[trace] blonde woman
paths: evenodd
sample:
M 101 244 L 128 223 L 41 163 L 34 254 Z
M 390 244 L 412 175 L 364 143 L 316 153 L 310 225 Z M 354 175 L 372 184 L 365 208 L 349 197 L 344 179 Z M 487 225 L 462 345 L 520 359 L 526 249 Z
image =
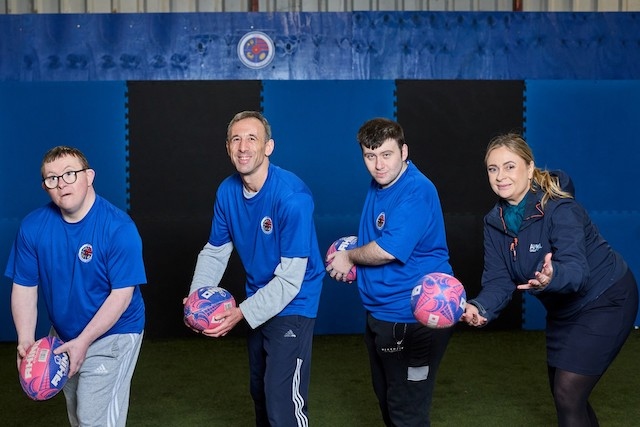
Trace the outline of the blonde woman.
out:
M 546 309 L 546 338 L 548 374 L 559 426 L 598 426 L 597 417 L 588 400 L 593 389 L 620 350 L 633 327 L 638 308 L 638 290 L 634 277 L 621 255 L 613 250 L 594 225 L 585 210 L 573 197 L 573 187 L 568 176 L 560 171 L 549 172 L 536 167 L 531 149 L 519 134 L 506 134 L 493 139 L 488 146 L 485 157 L 489 183 L 500 199 L 484 219 L 484 243 L 485 257 L 481 291 L 475 299 L 470 300 L 462 320 L 472 326 L 480 327 L 496 318 L 517 290 L 529 292 L 540 300 Z

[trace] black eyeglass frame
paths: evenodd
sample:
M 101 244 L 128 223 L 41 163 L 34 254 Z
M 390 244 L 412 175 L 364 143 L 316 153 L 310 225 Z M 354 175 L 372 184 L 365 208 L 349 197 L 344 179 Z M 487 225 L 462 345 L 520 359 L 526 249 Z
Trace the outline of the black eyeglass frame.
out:
M 43 185 L 48 189 L 55 189 L 58 185 L 61 178 L 66 184 L 71 185 L 77 181 L 77 174 L 87 170 L 91 168 L 84 168 L 79 170 L 73 171 L 68 171 L 61 175 L 57 176 L 48 176 L 43 178 L 42 181 Z M 47 184 L 53 180 L 54 182 L 54 186 L 50 186 Z M 73 177 L 70 183 L 67 178 L 71 178 L 69 177 Z

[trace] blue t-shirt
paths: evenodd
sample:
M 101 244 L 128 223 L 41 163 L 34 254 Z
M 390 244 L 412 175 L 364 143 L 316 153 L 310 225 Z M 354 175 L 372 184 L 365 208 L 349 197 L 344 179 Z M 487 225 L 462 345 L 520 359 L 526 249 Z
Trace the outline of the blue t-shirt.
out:
M 313 217 L 314 204 L 311 192 L 303 181 L 290 172 L 270 164 L 267 179 L 259 192 L 253 197 L 248 199 L 244 197 L 242 180 L 238 174 L 231 175 L 222 182 L 217 191 L 209 243 L 214 246 L 220 246 L 231 241 L 238 252 L 246 273 L 246 290 L 248 298 L 273 279 L 275 270 L 281 261 L 281 257 L 292 258 L 309 258 L 300 292 L 278 315 L 300 315 L 312 318 L 316 318 L 323 278 L 325 273 L 323 260 L 320 254 Z
M 135 225 L 127 214 L 97 195 L 95 202 L 85 217 L 77 223 L 68 223 L 62 218 L 59 208 L 52 202 L 32 212 L 23 219 L 10 254 L 5 274 L 17 284 L 25 286 L 39 286 L 40 294 L 44 301 L 52 325 L 64 342 L 76 338 L 91 320 L 113 289 L 135 286 L 133 297 L 127 309 L 115 324 L 104 336 L 121 333 L 141 333 L 145 323 L 145 307 L 138 285 L 146 283 L 146 277 L 142 254 L 142 242 Z
M 412 290 L 422 276 L 429 273 L 438 272 L 452 274 L 446 240 L 443 215 L 437 191 L 432 182 L 417 169 L 410 161 L 406 170 L 392 186 L 383 189 L 372 179 L 365 201 L 360 222 L 358 238 L 359 247 L 375 240 L 381 248 L 395 257 L 395 261 L 379 266 L 358 266 L 358 286 L 364 307 L 377 319 L 390 322 L 415 323 L 410 304 Z

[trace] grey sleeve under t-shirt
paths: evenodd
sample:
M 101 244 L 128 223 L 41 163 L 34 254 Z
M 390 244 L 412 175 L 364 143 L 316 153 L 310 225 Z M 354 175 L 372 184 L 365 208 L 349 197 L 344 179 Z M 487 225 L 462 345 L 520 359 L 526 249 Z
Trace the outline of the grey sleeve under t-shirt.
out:
M 295 297 L 300 292 L 308 260 L 307 258 L 291 258 L 281 257 L 281 261 L 274 271 L 274 277 L 263 287 L 239 305 L 244 316 L 251 328 L 256 328 L 282 311 Z M 214 246 L 208 243 L 204 246 L 198 256 L 189 294 L 204 286 L 219 286 L 233 249 L 233 244 L 230 242 L 221 246 Z

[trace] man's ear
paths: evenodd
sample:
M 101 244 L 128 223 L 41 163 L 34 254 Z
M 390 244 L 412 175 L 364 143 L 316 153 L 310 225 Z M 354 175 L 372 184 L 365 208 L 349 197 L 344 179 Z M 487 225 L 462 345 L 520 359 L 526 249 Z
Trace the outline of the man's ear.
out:
M 96 174 L 94 169 L 89 168 L 89 169 L 86 170 L 88 185 L 88 186 L 92 186 L 95 178 L 95 174 Z
M 265 147 L 265 155 L 268 157 L 272 154 L 275 148 L 275 141 L 272 139 L 270 139 L 266 142 Z

